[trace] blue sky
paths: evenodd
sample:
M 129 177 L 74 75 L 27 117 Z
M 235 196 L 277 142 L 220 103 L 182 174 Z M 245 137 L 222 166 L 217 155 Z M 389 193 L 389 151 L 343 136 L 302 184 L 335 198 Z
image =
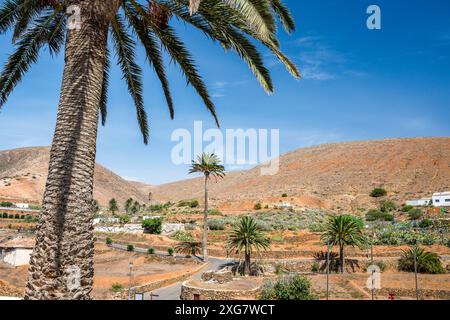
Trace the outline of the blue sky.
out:
M 222 128 L 255 128 L 280 129 L 280 149 L 282 153 L 305 146 L 331 142 L 399 137 L 438 136 L 450 136 L 450 2 L 446 0 L 385 1 L 343 0 L 286 0 L 296 18 L 297 31 L 290 36 L 279 30 L 282 48 L 299 66 L 304 76 L 302 80 L 296 82 L 266 50 L 262 51 L 272 74 L 275 85 L 275 95 L 267 96 L 244 64 L 234 53 L 224 52 L 220 46 L 214 45 L 199 32 L 172 21 L 195 57 L 201 72 L 216 104 Z M 187 178 L 187 166 L 172 164 L 170 154 L 175 143 L 170 141 L 171 132 L 178 128 L 192 129 L 194 120 L 201 120 L 205 128 L 214 127 L 213 121 L 192 88 L 188 87 L 176 68 L 170 67 L 169 77 L 176 107 L 175 120 L 170 120 L 159 83 L 144 61 L 142 50 L 138 58 L 145 71 L 145 101 L 150 121 L 150 143 L 146 146 L 142 143 L 132 103 L 117 67 L 113 67 L 109 98 L 109 112 L 106 126 L 99 129 L 97 152 L 97 161 L 124 177 L 155 184 Z M 20 147 L 50 145 L 54 128 L 63 66 L 63 54 L 51 59 L 47 51 L 42 51 L 40 62 L 34 66 L 14 92 L 0 114 L 0 150 Z M 380 5 L 382 17 L 382 30 L 368 30 L 366 26 L 366 8 L 372 4 Z M 4 64 L 12 48 L 9 36 L 0 36 L 0 62 Z

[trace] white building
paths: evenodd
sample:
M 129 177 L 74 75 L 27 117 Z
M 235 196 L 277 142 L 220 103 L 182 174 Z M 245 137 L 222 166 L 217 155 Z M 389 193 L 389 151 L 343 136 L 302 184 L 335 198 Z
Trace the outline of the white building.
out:
M 16 203 L 15 206 L 17 208 L 25 209 L 29 209 L 29 204 L 25 203 Z
M 406 205 L 415 206 L 426 206 L 431 204 L 432 199 L 430 198 L 424 198 L 422 199 L 412 200 L 406 201 Z
M 8 264 L 14 267 L 21 266 L 29 264 L 29 260 L 35 243 L 35 238 L 25 238 L 19 237 L 3 243 L 0 243 L 0 258 L 3 262 Z
M 450 192 L 443 192 L 441 193 L 434 193 L 432 197 L 433 205 L 435 207 L 450 207 Z

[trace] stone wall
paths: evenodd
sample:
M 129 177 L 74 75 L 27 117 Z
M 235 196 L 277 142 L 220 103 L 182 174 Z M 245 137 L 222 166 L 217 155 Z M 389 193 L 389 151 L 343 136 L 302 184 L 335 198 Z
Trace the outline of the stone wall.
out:
M 246 300 L 257 299 L 261 291 L 261 287 L 260 286 L 251 290 L 223 290 L 209 289 L 201 288 L 189 285 L 189 281 L 185 281 L 182 285 L 181 296 L 180 295 L 181 300 L 194 300 L 195 295 L 198 295 L 199 300 Z
M 450 300 L 450 291 L 443 290 L 423 289 L 419 289 L 419 299 L 423 300 L 438 299 L 446 300 Z M 388 295 L 392 293 L 397 297 L 416 297 L 415 289 L 409 289 L 387 288 L 383 288 L 376 291 L 377 296 L 382 297 L 388 297 Z

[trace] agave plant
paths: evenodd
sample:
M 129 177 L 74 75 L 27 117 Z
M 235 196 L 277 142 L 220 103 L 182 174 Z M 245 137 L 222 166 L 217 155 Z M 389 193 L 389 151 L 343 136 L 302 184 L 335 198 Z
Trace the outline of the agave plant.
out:
M 107 117 L 107 100 L 112 48 L 135 107 L 138 122 L 145 145 L 149 138 L 148 120 L 143 98 L 142 68 L 136 61 L 137 44 L 142 45 L 149 65 L 160 81 L 166 100 L 170 117 L 174 118 L 174 105 L 164 62 L 164 51 L 180 69 L 189 84 L 194 88 L 218 124 L 215 106 L 199 73 L 193 58 L 171 23 L 174 18 L 201 31 L 210 39 L 221 44 L 224 49 L 236 52 L 247 64 L 266 92 L 273 93 L 272 80 L 255 43 L 267 47 L 286 67 L 295 78 L 300 77 L 297 68 L 281 51 L 276 32 L 277 20 L 281 21 L 287 32 L 294 31 L 294 21 L 286 6 L 279 0 L 206 0 L 200 1 L 176 0 L 34 0 L 3 0 L 0 5 L 0 34 L 10 33 L 15 47 L 0 75 L 0 108 L 5 104 L 9 96 L 31 66 L 37 62 L 42 49 L 46 47 L 52 56 L 65 49 L 64 69 L 55 130 L 50 153 L 49 169 L 37 231 L 35 248 L 31 256 L 25 299 L 90 299 L 93 283 L 93 186 L 98 120 L 104 125 Z

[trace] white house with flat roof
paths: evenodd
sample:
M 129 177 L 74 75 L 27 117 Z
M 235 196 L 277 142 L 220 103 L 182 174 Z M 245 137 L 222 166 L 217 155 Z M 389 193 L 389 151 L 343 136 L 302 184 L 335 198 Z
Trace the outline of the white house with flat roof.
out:
M 434 193 L 432 197 L 433 205 L 435 207 L 450 207 L 450 191 L 448 192 Z
M 422 198 L 424 199 L 419 199 L 406 201 L 406 205 L 415 206 L 426 206 L 431 204 L 432 199 L 430 198 Z

